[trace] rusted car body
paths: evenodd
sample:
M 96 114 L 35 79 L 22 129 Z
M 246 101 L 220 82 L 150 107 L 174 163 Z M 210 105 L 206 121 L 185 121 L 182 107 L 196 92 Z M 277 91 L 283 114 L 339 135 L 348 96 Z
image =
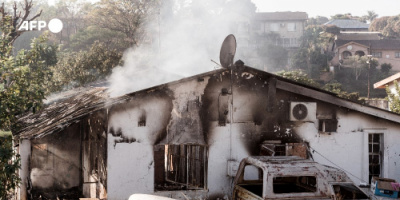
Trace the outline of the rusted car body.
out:
M 346 173 L 338 169 L 320 164 L 314 161 L 294 156 L 280 156 L 276 157 L 260 156 L 244 158 L 240 165 L 234 183 L 233 200 L 252 200 L 275 199 L 332 199 L 336 200 L 347 199 L 369 199 L 369 197 L 356 186 L 346 174 Z

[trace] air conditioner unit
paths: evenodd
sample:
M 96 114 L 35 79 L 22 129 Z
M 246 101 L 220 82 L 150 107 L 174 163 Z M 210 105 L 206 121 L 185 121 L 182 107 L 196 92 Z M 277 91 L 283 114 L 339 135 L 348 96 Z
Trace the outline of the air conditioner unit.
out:
M 281 23 L 280 26 L 283 27 L 285 26 L 285 23 Z
M 291 102 L 290 107 L 290 121 L 314 121 L 316 120 L 316 116 L 317 104 L 314 102 Z

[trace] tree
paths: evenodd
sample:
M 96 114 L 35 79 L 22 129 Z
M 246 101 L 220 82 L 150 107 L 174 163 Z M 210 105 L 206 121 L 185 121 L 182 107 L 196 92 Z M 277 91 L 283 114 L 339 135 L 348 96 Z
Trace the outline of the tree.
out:
M 399 96 L 400 92 L 400 88 L 397 81 L 394 81 L 395 91 L 394 93 L 391 92 L 389 88 L 390 87 L 386 87 L 387 99 L 389 102 L 389 107 L 390 111 L 400 114 L 400 100 Z
M 299 49 L 292 58 L 292 68 L 297 69 L 307 69 L 309 74 L 311 74 L 314 78 L 314 73 L 327 68 L 328 66 L 328 62 L 334 57 L 327 53 L 326 49 L 329 43 L 333 41 L 334 34 L 330 33 L 326 31 L 326 26 L 307 26 L 304 33 L 301 39 L 301 44 Z
M 368 56 L 360 56 L 362 57 L 355 55 L 357 56 L 350 56 L 346 59 L 344 61 L 344 65 L 346 65 L 354 69 L 355 80 L 359 80 L 360 75 L 364 72 L 366 74 L 367 74 L 371 71 L 369 70 L 375 70 L 376 68 L 379 64 L 377 60 L 376 59 L 372 59 L 370 63 L 368 63 L 369 61 L 367 57 Z
M 96 4 L 94 9 L 90 12 L 89 17 L 90 22 L 98 27 L 121 33 L 125 36 L 120 40 L 122 40 L 131 46 L 139 46 L 148 36 L 147 32 L 146 27 L 152 19 L 156 18 L 159 11 L 159 1 L 126 0 L 103 0 Z
M 392 65 L 389 63 L 385 63 L 381 64 L 381 72 L 385 74 L 387 76 L 388 75 L 390 70 L 392 69 Z
M 400 38 L 400 15 L 396 15 L 398 16 L 387 17 L 383 17 L 375 19 L 371 24 L 369 29 L 371 30 L 369 31 L 378 31 L 382 33 L 382 35 L 388 38 Z
M 47 86 L 49 83 L 51 74 L 50 73 L 49 67 L 57 62 L 56 53 L 57 47 L 46 44 L 47 39 L 45 35 L 33 41 L 30 50 L 22 50 L 14 57 L 12 53 L 12 40 L 16 39 L 9 34 L 13 31 L 12 19 L 9 15 L 2 19 L 0 26 L 0 31 L 3 33 L 0 39 L 0 95 L 1 102 L 0 107 L 0 130 L 9 130 L 12 128 L 18 128 L 11 125 L 16 121 L 16 116 L 30 110 L 35 111 L 42 106 L 42 101 L 47 92 Z
M 7 12 L 7 8 L 5 7 L 4 2 L 0 8 L 0 9 L 1 18 L 0 19 L 1 23 L 6 23 L 10 26 L 10 30 L 2 33 L 2 37 L 7 38 L 8 43 L 12 45 L 19 36 L 28 30 L 23 29 L 20 29 L 24 21 L 30 21 L 34 20 L 40 16 L 42 12 L 43 11 L 39 11 L 36 15 L 31 16 L 31 11 L 33 7 L 33 5 L 32 0 L 28 1 L 29 0 L 24 0 L 24 2 L 22 5 L 21 3 L 23 12 L 18 12 L 17 2 L 14 2 L 12 9 L 13 10 L 13 14 L 12 15 Z M 7 21 L 9 22 L 4 22 Z
M 363 16 L 365 19 L 369 21 L 369 23 L 372 23 L 374 19 L 378 17 L 378 13 L 377 15 L 374 11 L 367 11 L 367 15 Z
M 317 16 L 314 18 L 309 18 L 307 21 L 307 26 L 310 25 L 322 25 L 329 21 L 330 20 L 326 17 L 322 16 Z
M 12 144 L 12 135 L 7 135 L 5 136 L 0 136 L 0 199 L 11 199 L 10 192 L 15 189 L 18 185 L 20 181 L 17 171 L 20 167 L 20 160 L 19 155 L 17 155 L 13 149 Z
M 51 90 L 53 92 L 59 91 L 64 89 L 68 89 L 86 85 L 93 82 L 103 80 L 111 74 L 113 68 L 120 64 L 120 60 L 122 55 L 118 50 L 112 49 L 105 44 L 99 42 L 95 42 L 90 49 L 86 51 L 72 52 L 65 52 L 61 54 L 61 58 L 59 62 L 55 66 L 51 68 L 53 75 Z

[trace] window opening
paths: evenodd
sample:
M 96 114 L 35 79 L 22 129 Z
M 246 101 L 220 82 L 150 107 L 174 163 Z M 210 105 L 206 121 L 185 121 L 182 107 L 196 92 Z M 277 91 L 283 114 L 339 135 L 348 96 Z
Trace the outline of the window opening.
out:
M 157 190 L 187 190 L 206 189 L 207 165 L 207 150 L 206 146 L 198 145 L 186 145 L 183 144 L 179 145 L 164 145 L 164 148 L 160 151 L 154 152 L 158 159 L 162 158 L 161 153 L 164 153 L 164 174 L 160 177 L 165 177 L 161 184 L 160 180 L 156 180 L 156 186 L 155 186 Z M 160 170 L 162 170 L 161 162 L 157 161 L 156 172 L 156 178 L 160 176 Z
M 274 177 L 273 180 L 273 192 L 277 194 L 292 193 L 300 193 L 315 192 L 317 191 L 316 184 L 316 177 L 312 176 L 292 176 L 288 177 Z
M 368 139 L 369 159 L 369 181 L 371 181 L 372 176 L 374 176 L 381 177 L 382 161 L 382 153 L 381 149 L 383 140 L 382 139 L 382 134 L 377 134 L 373 133 L 375 134 L 369 134 Z
M 372 52 L 372 56 L 376 58 L 381 58 L 382 56 L 382 52 Z

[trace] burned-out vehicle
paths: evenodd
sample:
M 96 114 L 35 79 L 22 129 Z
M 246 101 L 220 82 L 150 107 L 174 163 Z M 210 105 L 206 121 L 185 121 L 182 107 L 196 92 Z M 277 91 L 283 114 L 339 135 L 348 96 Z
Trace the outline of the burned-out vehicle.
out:
M 354 184 L 345 172 L 333 167 L 322 165 L 314 161 L 294 156 L 279 156 L 275 157 L 263 156 L 256 156 L 243 159 L 240 165 L 234 183 L 233 200 L 251 200 L 274 199 L 333 199 L 337 200 L 348 199 L 369 199 L 369 197 Z

